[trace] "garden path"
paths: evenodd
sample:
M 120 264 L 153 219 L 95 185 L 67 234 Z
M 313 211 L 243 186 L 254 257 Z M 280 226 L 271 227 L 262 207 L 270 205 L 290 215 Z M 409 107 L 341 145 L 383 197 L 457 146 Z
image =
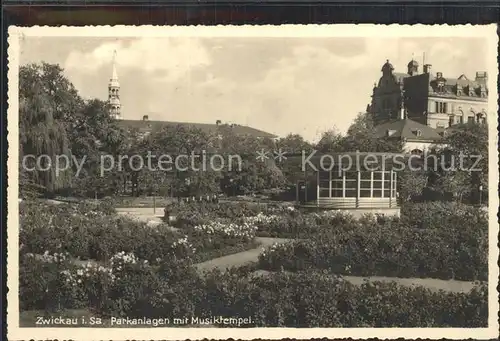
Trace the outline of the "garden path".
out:
M 402 278 L 392 277 L 372 276 L 368 277 L 352 276 L 341 276 L 346 280 L 355 285 L 362 285 L 365 281 L 376 282 L 395 282 L 400 285 L 407 286 L 422 286 L 435 292 L 442 290 L 449 292 L 462 293 L 466 293 L 472 290 L 476 286 L 475 282 L 452 280 L 444 280 L 428 278 Z M 263 276 L 271 274 L 271 271 L 261 270 L 256 270 L 254 274 Z
M 164 215 L 163 208 L 157 208 L 155 213 L 154 208 L 146 207 L 131 207 L 129 208 L 116 208 L 116 212 L 120 215 L 126 216 L 132 219 L 147 223 L 148 225 L 155 226 L 163 223 L 163 217 Z M 176 230 L 173 226 L 171 230 Z
M 256 237 L 257 244 L 259 242 L 259 247 L 249 250 L 230 255 L 224 256 L 200 263 L 195 265 L 198 270 L 210 270 L 216 268 L 222 269 L 226 269 L 232 267 L 239 267 L 253 263 L 258 261 L 258 258 L 263 248 L 267 248 L 275 243 L 283 243 L 288 241 L 288 239 L 280 238 Z

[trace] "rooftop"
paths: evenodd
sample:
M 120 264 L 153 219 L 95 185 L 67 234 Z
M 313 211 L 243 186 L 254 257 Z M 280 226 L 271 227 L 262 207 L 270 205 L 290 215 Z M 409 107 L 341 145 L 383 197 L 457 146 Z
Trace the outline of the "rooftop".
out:
M 375 132 L 377 136 L 381 138 L 384 137 L 400 138 L 404 139 L 422 141 L 433 141 L 440 140 L 442 137 L 439 132 L 432 128 L 428 126 L 414 121 L 409 119 L 399 119 L 384 123 L 383 123 L 375 127 Z
M 248 135 L 261 138 L 271 138 L 271 139 L 279 137 L 275 135 L 264 131 L 243 125 L 233 124 L 220 124 L 198 123 L 183 122 L 163 121 L 148 120 L 142 119 L 144 120 L 119 120 L 118 124 L 122 127 L 130 129 L 137 129 L 141 132 L 146 132 L 169 126 L 184 126 L 199 129 L 206 133 L 216 133 L 220 128 L 225 127 L 231 128 L 234 133 L 238 135 Z

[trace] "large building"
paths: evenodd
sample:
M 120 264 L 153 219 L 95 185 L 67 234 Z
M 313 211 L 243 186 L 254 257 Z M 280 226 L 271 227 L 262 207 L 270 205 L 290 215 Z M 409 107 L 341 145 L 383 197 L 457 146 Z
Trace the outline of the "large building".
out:
M 374 121 L 378 124 L 399 119 L 409 119 L 438 130 L 443 130 L 448 127 L 457 124 L 471 122 L 486 123 L 488 98 L 487 73 L 479 70 L 473 80 L 462 74 L 457 78 L 448 77 L 441 72 L 432 73 L 431 65 L 426 63 L 423 67 L 423 72 L 420 72 L 418 62 L 412 59 L 408 64 L 406 73 L 396 72 L 388 59 L 382 68 L 382 75 L 377 84 L 374 85 L 371 103 L 368 107 L 368 112 L 373 115 Z
M 158 120 L 149 120 L 148 115 L 143 115 L 141 120 L 133 120 L 123 119 L 121 112 L 122 107 L 120 100 L 120 85 L 116 65 L 116 51 L 113 57 L 112 72 L 112 76 L 109 81 L 108 86 L 108 103 L 110 115 L 117 120 L 120 126 L 128 130 L 135 130 L 141 136 L 146 136 L 155 130 L 159 130 L 167 126 L 184 126 L 199 129 L 207 133 L 216 134 L 222 129 L 231 129 L 236 135 L 248 135 L 260 138 L 264 138 L 277 139 L 276 135 L 254 128 L 237 124 L 224 124 L 218 120 L 212 124 L 210 123 L 198 123 L 178 122 Z

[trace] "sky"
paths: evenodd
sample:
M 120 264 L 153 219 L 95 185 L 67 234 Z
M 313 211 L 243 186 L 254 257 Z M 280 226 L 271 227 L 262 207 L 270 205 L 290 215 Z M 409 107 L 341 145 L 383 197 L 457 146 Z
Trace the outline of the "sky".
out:
M 21 39 L 20 65 L 43 62 L 59 64 L 67 77 L 85 98 L 107 99 L 107 85 L 112 73 L 113 50 L 117 52 L 117 69 L 121 90 L 122 115 L 124 119 L 141 119 L 145 114 L 152 120 L 210 123 L 218 121 L 246 125 L 282 136 L 292 133 L 301 135 L 308 140 L 316 141 L 322 132 L 332 129 L 345 132 L 358 113 L 365 111 L 370 101 L 373 85 L 381 77 L 381 67 L 388 58 L 398 72 L 406 72 L 408 62 L 413 58 L 419 62 L 421 73 L 424 52 L 426 63 L 431 64 L 433 72 L 442 72 L 444 77 L 456 78 L 463 74 L 473 79 L 477 70 L 493 74 L 493 70 L 487 70 L 487 47 L 485 39 L 469 37 L 432 38 L 316 37 L 293 38 L 287 37 L 264 38 L 250 37 L 142 37 L 138 38 L 64 37 L 28 37 Z

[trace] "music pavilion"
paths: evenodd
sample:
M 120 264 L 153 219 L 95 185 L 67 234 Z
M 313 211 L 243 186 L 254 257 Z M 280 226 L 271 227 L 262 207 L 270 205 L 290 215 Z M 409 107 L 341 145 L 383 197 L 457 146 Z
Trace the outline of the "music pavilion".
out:
M 371 213 L 389 215 L 399 215 L 400 211 L 398 200 L 397 183 L 398 172 L 402 171 L 407 164 L 408 157 L 403 154 L 379 153 L 357 153 L 325 154 L 317 153 L 301 158 L 301 165 L 304 172 L 304 180 L 299 181 L 297 188 L 296 199 L 299 207 L 324 210 L 329 210 L 333 209 L 350 211 L 353 215 L 360 215 L 366 213 Z

